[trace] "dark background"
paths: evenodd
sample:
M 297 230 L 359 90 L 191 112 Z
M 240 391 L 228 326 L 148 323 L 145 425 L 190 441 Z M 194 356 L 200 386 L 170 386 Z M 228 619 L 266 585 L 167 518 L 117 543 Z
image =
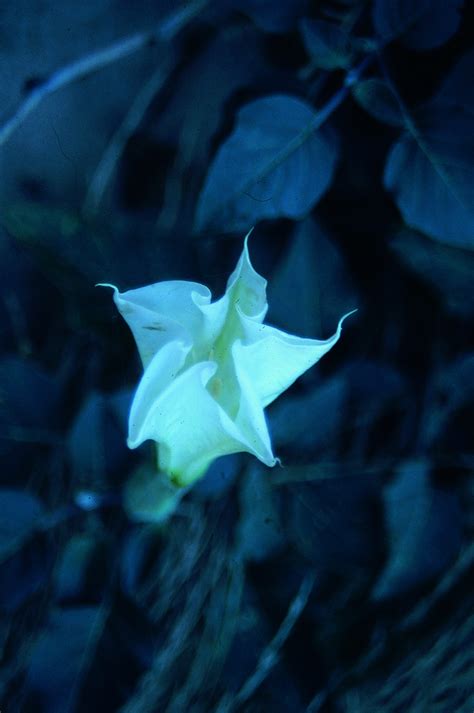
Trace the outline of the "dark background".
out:
M 474 15 L 461 1 L 345 0 L 230 0 L 186 3 L 109 0 L 81 3 L 21 0 L 0 8 L 0 266 L 0 450 L 2 465 L 0 497 L 0 708 L 6 713 L 237 711 L 473 713 L 474 701 L 473 527 L 474 271 Z M 153 467 L 153 449 L 126 450 L 127 409 L 141 370 L 132 338 L 107 292 L 93 285 L 111 281 L 123 290 L 166 279 L 199 280 L 220 297 L 252 225 L 251 256 L 257 270 L 269 280 L 269 322 L 298 335 L 327 339 L 342 314 L 357 307 L 336 347 L 267 410 L 273 446 L 284 467 L 269 470 L 246 454 L 219 459 L 165 524 L 136 522 L 123 506 L 123 487 L 133 473 Z

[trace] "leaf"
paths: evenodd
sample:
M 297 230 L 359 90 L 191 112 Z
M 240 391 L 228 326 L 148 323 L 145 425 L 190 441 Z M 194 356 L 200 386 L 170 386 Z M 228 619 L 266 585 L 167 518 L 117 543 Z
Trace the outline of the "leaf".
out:
M 472 79 L 474 75 L 474 50 L 471 50 L 461 57 L 448 74 L 441 86 L 435 98 L 435 103 L 444 106 L 460 106 L 474 114 L 474 93 L 472 90 Z
M 21 354 L 28 354 L 31 350 L 31 343 L 37 335 L 43 336 L 42 322 L 44 317 L 56 297 L 56 293 L 49 289 L 33 266 L 31 259 L 6 235 L 4 230 L 0 229 L 0 264 L 9 268 L 2 271 L 2 300 L 0 300 L 0 347 L 2 351 L 10 352 L 16 347 Z M 28 328 L 25 327 L 26 316 L 28 316 Z M 37 299 L 41 290 L 41 300 Z
M 399 127 L 405 125 L 405 118 L 394 94 L 386 82 L 375 78 L 363 80 L 354 85 L 352 92 L 354 98 L 361 107 L 376 119 L 389 125 Z
M 461 543 L 461 514 L 458 498 L 454 492 L 435 487 L 430 483 L 428 463 L 421 461 L 407 461 L 401 465 L 392 484 L 388 486 L 384 494 L 385 516 L 388 540 L 388 560 L 378 580 L 372 595 L 375 600 L 382 600 L 404 593 L 413 588 L 428 582 L 433 578 L 440 575 L 456 555 Z
M 474 352 L 468 351 L 443 368 L 433 379 L 430 407 L 427 416 L 422 425 L 422 445 L 436 455 L 441 454 L 441 463 L 447 458 L 461 465 L 465 459 L 468 466 L 472 466 L 472 419 L 470 415 L 473 408 L 474 398 Z
M 337 145 L 333 134 L 325 128 L 319 129 L 320 117 L 310 105 L 295 97 L 281 94 L 268 96 L 249 103 L 239 110 L 235 130 L 219 149 L 212 163 L 199 198 L 195 222 L 197 230 L 201 231 L 212 226 L 231 231 L 246 230 L 260 219 L 284 217 L 298 219 L 305 216 L 328 188 L 333 175 L 338 155 Z
M 144 591 L 148 591 L 149 585 L 147 578 L 150 567 L 158 562 L 162 546 L 160 531 L 155 524 L 143 524 L 130 531 L 124 540 L 121 555 L 120 576 L 121 586 L 126 595 L 133 599 L 139 600 Z
M 373 21 L 377 35 L 386 43 L 398 38 L 408 47 L 417 50 L 429 50 L 440 46 L 449 40 L 456 32 L 459 26 L 461 18 L 460 11 L 463 4 L 463 0 L 410 0 L 375 0 L 373 7 Z
M 230 4 L 234 9 L 246 14 L 254 21 L 256 25 L 267 32 L 287 32 L 294 29 L 298 19 L 309 9 L 310 4 L 309 0 L 279 0 L 277 3 L 272 0 L 230 0 Z
M 34 496 L 28 493 L 11 489 L 0 489 L 0 559 L 16 550 L 34 531 L 45 513 L 44 509 L 40 501 Z
M 207 500 L 219 498 L 232 487 L 242 466 L 242 455 L 237 453 L 227 455 L 216 459 L 209 467 L 206 473 L 193 487 L 193 496 Z
M 307 451 L 312 453 L 316 450 L 325 449 L 331 450 L 336 447 L 344 419 L 344 407 L 347 397 L 347 385 L 345 380 L 337 376 L 323 382 L 307 393 L 300 397 L 289 397 L 275 404 L 270 413 L 270 427 L 277 454 L 282 447 L 294 449 L 301 458 L 301 452 Z
M 416 425 L 413 393 L 399 371 L 387 363 L 359 359 L 349 363 L 338 375 L 345 380 L 348 386 L 349 396 L 345 407 L 346 425 L 350 441 L 350 458 L 357 463 L 384 463 L 385 467 L 394 459 L 398 461 L 400 451 L 409 443 Z
M 84 595 L 84 589 L 87 576 L 93 562 L 94 556 L 97 550 L 97 540 L 95 536 L 80 533 L 71 537 L 67 543 L 55 568 L 53 577 L 55 593 L 57 599 L 62 601 L 75 598 Z
M 320 480 L 314 479 L 314 469 L 320 468 L 318 464 L 306 466 L 309 476 L 306 483 L 301 473 L 300 482 L 288 485 L 289 536 L 303 554 L 322 571 L 343 572 L 346 577 L 349 570 L 365 569 L 373 565 L 378 555 L 377 521 L 376 504 L 372 479 L 357 477 L 332 477 Z M 341 476 L 347 475 L 347 470 L 341 465 L 339 471 Z
M 225 105 L 235 93 L 255 84 L 265 84 L 275 72 L 274 66 L 270 67 L 265 58 L 262 46 L 262 37 L 255 27 L 251 27 L 249 23 L 234 26 L 224 33 L 218 33 L 214 38 L 182 73 L 178 74 L 172 88 L 172 94 L 160 113 L 160 120 L 154 127 L 154 134 L 161 144 L 172 146 L 178 145 L 178 151 L 183 154 L 183 172 L 188 168 L 186 176 L 180 174 L 181 179 L 189 182 L 189 166 L 193 165 L 201 170 L 205 167 L 212 144 L 213 137 L 219 128 L 219 124 Z M 189 111 L 189 106 L 193 106 L 193 112 Z M 236 55 L 240 59 L 236 63 Z M 240 51 L 245 46 L 245 52 Z M 218 9 L 222 9 L 221 2 Z
M 253 587 L 249 577 L 246 577 L 243 589 L 239 624 L 232 642 L 229 654 L 225 662 L 222 673 L 222 679 L 225 683 L 226 691 L 234 695 L 243 685 L 246 679 L 250 678 L 257 668 L 260 655 L 265 646 L 272 637 L 272 630 L 269 622 L 262 612 L 258 595 Z
M 48 579 L 53 563 L 53 555 L 49 542 L 44 534 L 40 533 L 15 544 L 16 551 L 8 555 L 4 554 L 0 562 L 0 580 L 2 584 L 0 591 L 0 609 L 10 614 L 14 612 L 39 590 Z
M 268 286 L 270 313 L 270 321 L 294 333 L 318 339 L 331 334 L 342 315 L 358 306 L 358 298 L 350 274 L 338 246 L 325 234 L 316 221 L 310 218 L 296 226 L 288 250 L 281 260 Z
M 130 462 L 131 455 L 126 446 L 126 424 L 124 418 L 124 411 L 129 395 L 128 391 L 121 391 L 110 396 L 106 396 L 98 392 L 92 392 L 88 394 L 72 425 L 67 441 L 67 452 L 76 478 L 81 484 L 104 485 L 107 478 L 112 478 L 120 474 Z
M 418 113 L 416 124 L 397 141 L 389 153 L 385 168 L 384 187 L 392 193 L 406 223 L 443 243 L 456 247 L 474 249 L 474 175 L 472 169 L 474 158 L 474 114 L 453 106 L 437 106 L 433 104 Z
M 166 521 L 176 508 L 185 491 L 176 488 L 166 475 L 145 464 L 137 469 L 125 484 L 123 497 L 125 510 L 129 518 L 134 522 L 151 523 L 160 523 Z
M 94 644 L 102 628 L 98 625 L 102 617 L 100 609 L 92 607 L 84 607 L 53 611 L 47 628 L 32 646 L 27 672 L 27 685 L 37 701 L 41 701 L 41 709 L 53 713 L 71 713 L 77 709 L 77 703 L 80 692 L 81 680 L 86 670 L 91 664 L 91 648 Z
M 79 216 L 60 207 L 45 205 L 31 201 L 23 201 L 12 205 L 2 212 L 2 224 L 10 235 L 17 241 L 33 250 L 45 260 L 52 270 L 56 273 L 60 265 L 70 267 L 74 265 L 87 272 L 91 268 L 91 273 L 97 275 L 98 261 L 100 254 L 93 240 L 87 240 L 84 228 Z
M 451 312 L 467 317 L 474 313 L 474 256 L 472 252 L 446 246 L 431 240 L 413 231 L 406 229 L 398 232 L 389 245 L 400 260 L 419 276 L 421 280 L 429 284 L 442 298 L 445 305 Z
M 350 35 L 334 23 L 322 20 L 313 20 L 304 18 L 300 24 L 300 28 L 306 51 L 310 56 L 314 65 L 326 70 L 343 69 L 348 68 L 352 61 L 353 57 L 353 53 L 350 42 Z
M 0 609 L 9 612 L 13 612 L 38 590 L 48 576 L 51 554 L 45 536 L 39 532 L 45 513 L 42 503 L 34 496 L 28 493 L 3 488 L 0 492 L 0 580 L 2 584 L 0 588 Z
M 268 474 L 256 465 L 249 468 L 244 478 L 240 493 L 240 517 L 237 532 L 237 546 L 239 554 L 246 560 L 254 562 L 260 562 L 275 554 L 282 546 L 284 542 L 275 494 L 272 490 L 268 478 Z
M 4 357 L 0 362 L 0 422 L 5 421 L 6 429 L 12 431 L 16 428 L 38 428 L 43 430 L 57 426 L 60 391 L 58 381 L 44 371 L 40 366 L 29 360 L 15 357 Z
M 133 251 L 129 246 L 123 233 L 117 240 L 117 234 L 121 228 L 114 225 L 114 231 L 105 231 L 84 221 L 79 214 L 59 206 L 32 201 L 19 201 L 7 206 L 1 213 L 1 224 L 11 238 L 28 250 L 52 283 L 57 285 L 66 295 L 86 292 L 90 299 L 91 286 L 102 279 L 105 273 L 109 279 L 120 281 L 134 263 L 139 243 L 135 238 Z

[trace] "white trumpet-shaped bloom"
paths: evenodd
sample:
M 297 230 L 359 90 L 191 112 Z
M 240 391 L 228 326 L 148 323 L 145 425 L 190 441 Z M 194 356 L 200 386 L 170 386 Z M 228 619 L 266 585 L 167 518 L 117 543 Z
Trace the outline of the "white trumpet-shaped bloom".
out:
M 325 341 L 295 337 L 263 323 L 267 311 L 266 280 L 255 271 L 250 261 L 247 236 L 242 254 L 234 271 L 229 278 L 224 297 L 211 303 L 211 293 L 204 285 L 185 281 L 166 281 L 121 293 L 112 284 L 115 304 L 133 333 L 144 368 L 130 411 L 128 445 L 134 449 L 148 439 L 158 442 L 159 466 L 177 486 L 188 486 L 203 475 L 212 461 L 222 455 L 238 452 L 250 452 L 268 466 L 273 466 L 277 461 L 273 454 L 264 409 L 325 354 L 339 339 L 343 316 L 334 335 Z

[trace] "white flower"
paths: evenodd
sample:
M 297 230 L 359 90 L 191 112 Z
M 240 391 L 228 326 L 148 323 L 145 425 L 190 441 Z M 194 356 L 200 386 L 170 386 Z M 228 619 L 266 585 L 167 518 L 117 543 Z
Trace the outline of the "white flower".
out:
M 250 262 L 247 235 L 242 255 L 229 279 L 224 297 L 211 303 L 211 294 L 207 287 L 197 283 L 184 281 L 166 281 L 121 293 L 112 284 L 115 304 L 133 333 L 144 368 L 130 411 L 128 445 L 134 449 L 148 439 L 158 442 L 159 467 L 177 486 L 188 486 L 202 476 L 212 461 L 222 455 L 243 451 L 251 453 L 268 466 L 274 466 L 277 461 L 273 454 L 264 409 L 325 354 L 339 339 L 343 316 L 334 335 L 325 341 L 295 337 L 263 323 L 267 311 L 266 280 L 255 271 Z

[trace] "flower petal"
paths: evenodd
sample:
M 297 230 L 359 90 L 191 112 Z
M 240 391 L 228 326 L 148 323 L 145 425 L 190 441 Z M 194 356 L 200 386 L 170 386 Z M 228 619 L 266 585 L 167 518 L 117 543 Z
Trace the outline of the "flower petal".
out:
M 173 339 L 195 340 L 203 337 L 203 307 L 210 304 L 211 294 L 208 288 L 198 283 L 181 281 L 165 281 L 121 293 L 114 285 L 101 285 L 113 287 L 116 306 L 129 326 L 135 339 L 144 367 L 148 365 L 155 354 L 165 344 Z
M 232 351 L 235 372 L 240 392 L 240 400 L 239 407 L 235 422 L 251 447 L 254 455 L 266 465 L 271 467 L 275 465 L 277 461 L 273 454 L 270 437 L 259 393 L 255 390 L 255 386 L 251 377 L 246 368 L 246 354 L 242 355 L 244 348 L 240 340 L 232 346 Z
M 129 417 L 129 432 L 127 444 L 131 448 L 135 448 L 150 437 L 149 432 L 149 415 L 161 393 L 172 383 L 183 364 L 191 348 L 191 344 L 176 340 L 165 344 L 156 354 L 146 369 L 140 381 L 131 406 Z
M 238 351 L 238 361 L 242 371 L 246 372 L 258 397 L 263 408 L 267 406 L 292 384 L 296 379 L 312 366 L 328 351 L 333 347 L 338 340 L 341 333 L 342 322 L 351 312 L 340 320 L 335 334 L 327 340 L 317 340 L 300 338 L 266 325 L 258 325 L 241 315 L 246 340 Z
M 242 312 L 248 317 L 260 323 L 262 322 L 266 314 L 268 307 L 266 296 L 266 291 L 267 281 L 255 271 L 250 261 L 248 246 L 248 241 L 251 231 L 245 237 L 244 248 L 236 267 L 234 271 L 230 276 L 227 283 L 226 294 L 230 296 L 231 303 L 239 307 Z
M 145 373 L 134 400 L 130 416 L 130 447 L 135 447 L 149 438 L 159 443 L 159 466 L 175 483 L 183 487 L 189 485 L 204 474 L 210 463 L 219 456 L 240 451 L 254 452 L 245 437 L 207 390 L 206 386 L 218 367 L 214 362 L 201 362 L 184 371 L 162 391 L 155 379 L 161 373 L 160 352 Z M 168 357 L 168 368 L 171 362 L 171 353 Z
M 223 327 L 228 314 L 229 302 L 228 296 L 224 295 L 221 299 L 211 303 L 203 303 L 197 295 L 194 295 L 195 302 L 202 315 L 201 328 L 194 336 L 194 351 L 197 359 L 203 358 L 206 359 L 211 347 L 218 337 Z

